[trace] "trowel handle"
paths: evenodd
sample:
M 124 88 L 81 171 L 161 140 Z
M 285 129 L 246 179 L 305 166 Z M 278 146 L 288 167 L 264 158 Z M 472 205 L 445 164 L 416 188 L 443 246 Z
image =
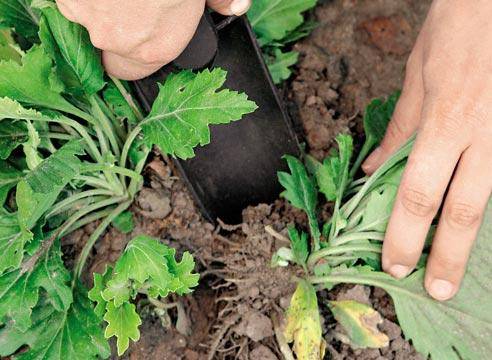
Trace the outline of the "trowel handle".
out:
M 216 55 L 218 48 L 218 36 L 217 29 L 211 16 L 206 10 L 201 19 L 197 29 L 192 39 L 186 48 L 179 57 L 175 59 L 173 63 L 180 68 L 185 69 L 196 70 L 204 68 L 211 64 Z

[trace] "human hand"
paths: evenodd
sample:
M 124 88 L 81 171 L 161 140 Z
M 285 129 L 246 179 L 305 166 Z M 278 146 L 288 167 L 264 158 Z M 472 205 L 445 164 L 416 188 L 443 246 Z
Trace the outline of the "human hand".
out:
M 443 0 L 435 0 L 408 61 L 403 91 L 384 139 L 363 165 L 364 172 L 371 174 L 416 131 L 417 138 L 403 176 L 385 238 L 383 249 L 383 269 L 397 278 L 406 277 L 415 266 L 421 254 L 426 236 L 432 221 L 442 204 L 442 212 L 427 264 L 425 287 L 431 296 L 440 301 L 452 298 L 457 292 L 466 269 L 466 264 L 492 190 L 492 46 L 492 1 Z
M 87 28 L 92 42 L 96 47 L 102 50 L 102 61 L 108 73 L 124 80 L 135 80 L 149 75 L 176 58 L 184 50 L 194 34 L 204 10 L 205 3 L 216 11 L 224 15 L 240 15 L 245 13 L 251 5 L 251 0 L 72 0 L 56 0 L 58 6 L 63 15 L 72 21 L 80 24 Z

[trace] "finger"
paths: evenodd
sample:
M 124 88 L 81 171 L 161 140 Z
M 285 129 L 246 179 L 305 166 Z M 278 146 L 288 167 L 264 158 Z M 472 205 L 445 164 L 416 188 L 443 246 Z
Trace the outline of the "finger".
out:
M 77 22 L 76 12 L 70 7 L 70 3 L 65 0 L 56 0 L 56 3 L 59 10 L 64 17 L 73 22 Z
M 383 246 L 383 269 L 398 279 L 407 275 L 415 266 L 420 256 L 431 223 L 437 212 L 456 165 L 463 151 L 469 144 L 471 130 L 467 131 L 464 125 L 459 124 L 461 117 L 448 115 L 459 112 L 449 109 L 445 109 L 440 101 L 429 99 L 423 107 L 422 124 L 413 149 L 404 172 L 386 234 Z
M 488 151 L 478 150 L 472 147 L 465 151 L 461 159 L 445 201 L 443 210 L 432 246 L 426 269 L 425 286 L 430 295 L 436 299 L 442 301 L 452 298 L 457 292 L 465 272 L 467 262 L 475 239 L 479 230 L 482 218 L 492 190 L 492 181 L 489 175 L 492 173 L 492 162 L 488 156 L 492 150 L 492 146 L 484 145 L 489 147 Z
M 239 16 L 245 14 L 249 9 L 253 0 L 208 0 L 207 3 L 210 8 L 218 12 L 223 15 L 234 15 Z
M 381 165 L 401 146 L 411 137 L 418 127 L 422 110 L 422 105 L 424 94 L 424 90 L 422 74 L 422 67 L 423 49 L 421 35 L 417 41 L 414 49 L 409 58 L 406 68 L 406 72 L 403 89 L 399 100 L 396 106 L 392 119 L 388 125 L 385 136 L 379 147 L 375 149 L 362 165 L 362 169 L 367 174 L 372 174 Z
M 107 72 L 111 75 L 117 78 L 128 81 L 141 79 L 150 75 L 165 65 L 165 63 L 161 64 L 157 63 L 147 64 L 106 51 L 103 51 L 102 56 L 102 62 Z

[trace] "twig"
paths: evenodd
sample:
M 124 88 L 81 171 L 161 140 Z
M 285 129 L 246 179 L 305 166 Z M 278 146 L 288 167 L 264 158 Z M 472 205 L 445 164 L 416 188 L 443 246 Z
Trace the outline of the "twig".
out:
M 267 225 L 266 227 L 265 225 L 265 231 L 272 236 L 280 241 L 290 244 L 290 240 L 275 230 L 273 228 L 271 225 Z

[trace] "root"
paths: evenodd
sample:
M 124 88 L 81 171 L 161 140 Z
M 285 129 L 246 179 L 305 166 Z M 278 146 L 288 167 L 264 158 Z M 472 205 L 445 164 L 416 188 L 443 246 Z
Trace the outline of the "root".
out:
M 290 240 L 275 230 L 273 228 L 271 225 L 267 225 L 266 227 L 265 225 L 265 231 L 272 236 L 280 241 L 287 243 L 285 244 L 290 244 Z
M 216 352 L 224 338 L 229 329 L 238 322 L 241 316 L 238 314 L 233 314 L 224 320 L 222 325 L 219 331 L 214 335 L 209 352 L 207 358 L 208 360 L 212 360 L 214 357 Z

